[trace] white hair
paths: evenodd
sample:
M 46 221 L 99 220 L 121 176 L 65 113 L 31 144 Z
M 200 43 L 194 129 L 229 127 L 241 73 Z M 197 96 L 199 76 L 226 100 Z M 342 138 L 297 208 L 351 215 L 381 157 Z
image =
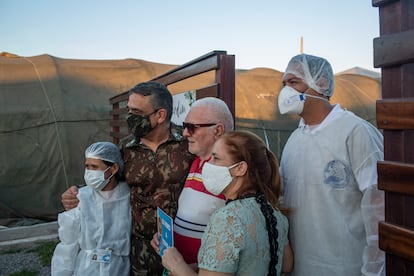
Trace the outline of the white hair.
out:
M 225 130 L 225 132 L 234 130 L 234 121 L 233 116 L 229 108 L 226 103 L 222 100 L 218 98 L 212 97 L 206 97 L 197 100 L 192 104 L 191 108 L 196 107 L 205 107 L 209 110 L 206 115 L 210 120 L 214 120 L 215 123 L 223 123 Z

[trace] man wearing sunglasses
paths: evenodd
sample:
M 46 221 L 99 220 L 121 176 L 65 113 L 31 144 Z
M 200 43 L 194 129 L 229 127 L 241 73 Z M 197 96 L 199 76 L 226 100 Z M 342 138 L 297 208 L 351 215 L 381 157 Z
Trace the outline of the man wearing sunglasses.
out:
M 124 176 L 131 190 L 130 200 L 132 213 L 131 258 L 131 275 L 161 275 L 163 269 L 160 258 L 150 247 L 150 243 L 153 233 L 157 231 L 156 222 L 156 211 L 159 206 L 173 218 L 176 212 L 178 197 L 181 191 L 194 156 L 188 151 L 187 140 L 183 137 L 181 129 L 170 121 L 172 114 L 172 96 L 166 87 L 159 83 L 150 81 L 139 84 L 129 91 L 127 124 L 132 134 L 122 148 L 124 154 L 125 172 Z M 66 210 L 73 208 L 78 204 L 76 187 L 71 187 L 62 196 L 62 203 Z
M 193 103 L 189 112 L 187 115 L 183 124 L 183 135 L 188 139 L 188 151 L 197 156 L 192 164 L 183 189 L 179 198 L 177 214 L 174 221 L 174 245 L 180 252 L 187 263 L 196 266 L 198 250 L 201 244 L 201 237 L 204 231 L 212 213 L 217 209 L 225 205 L 225 201 L 222 195 L 216 196 L 208 192 L 203 185 L 201 177 L 202 166 L 210 159 L 212 152 L 212 148 L 216 140 L 226 132 L 234 129 L 234 119 L 228 107 L 225 102 L 217 98 L 208 97 L 197 100 Z

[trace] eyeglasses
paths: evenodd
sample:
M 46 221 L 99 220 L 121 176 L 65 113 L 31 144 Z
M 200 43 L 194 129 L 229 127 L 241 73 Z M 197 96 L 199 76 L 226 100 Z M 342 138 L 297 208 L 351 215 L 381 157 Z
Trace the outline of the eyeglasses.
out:
M 183 122 L 182 127 L 183 125 L 183 130 L 187 128 L 188 131 L 191 136 L 195 131 L 197 128 L 204 127 L 208 127 L 216 125 L 216 123 L 199 124 L 196 124 Z

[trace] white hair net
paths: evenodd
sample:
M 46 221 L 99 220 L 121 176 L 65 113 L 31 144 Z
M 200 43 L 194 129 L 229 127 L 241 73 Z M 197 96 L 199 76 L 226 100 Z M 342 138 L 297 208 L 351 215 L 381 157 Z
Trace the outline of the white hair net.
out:
M 121 154 L 120 149 L 114 144 L 110 142 L 98 142 L 91 144 L 85 151 L 85 158 L 90 158 L 97 159 L 110 162 L 113 163 L 118 163 L 119 167 L 120 167 L 119 171 L 119 175 L 122 175 L 124 164 Z
M 292 74 L 301 79 L 311 88 L 320 94 L 330 97 L 332 96 L 334 88 L 334 77 L 331 65 L 326 59 L 320 57 L 304 54 L 299 55 L 295 56 L 290 60 L 283 76 L 283 80 L 287 74 Z

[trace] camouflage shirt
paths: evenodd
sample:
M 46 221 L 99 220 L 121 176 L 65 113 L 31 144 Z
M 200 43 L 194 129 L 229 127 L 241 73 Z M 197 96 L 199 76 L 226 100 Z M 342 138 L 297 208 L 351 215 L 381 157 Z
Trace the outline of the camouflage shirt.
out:
M 171 123 L 171 131 L 169 139 L 159 146 L 155 152 L 141 142 L 134 140 L 128 143 L 123 147 L 123 151 L 125 164 L 125 178 L 131 190 L 132 232 L 131 246 L 132 244 L 131 256 L 132 272 L 137 271 L 143 271 L 143 267 L 138 267 L 141 263 L 147 267 L 154 258 L 150 256 L 148 260 L 148 254 L 154 254 L 154 249 L 148 247 L 153 235 L 157 230 L 156 223 L 156 210 L 158 205 L 171 216 L 174 217 L 176 213 L 179 195 L 183 187 L 191 164 L 194 156 L 188 152 L 188 146 L 187 141 L 182 135 L 181 128 Z M 139 272 L 132 275 L 141 275 Z M 162 265 L 159 260 L 157 265 Z M 145 273 L 151 273 L 149 270 Z

